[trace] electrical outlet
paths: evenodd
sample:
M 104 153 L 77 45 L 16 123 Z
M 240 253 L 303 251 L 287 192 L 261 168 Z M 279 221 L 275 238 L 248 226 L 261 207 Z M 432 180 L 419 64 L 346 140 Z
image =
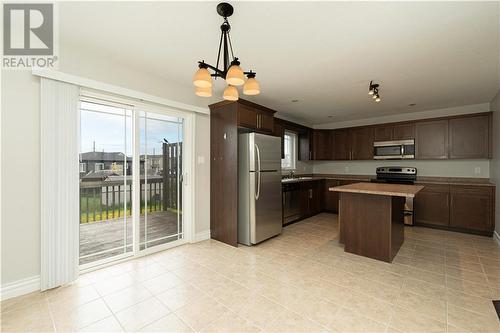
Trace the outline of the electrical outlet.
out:
M 350 167 L 349 166 L 345 166 L 344 170 L 345 168 L 345 172 L 349 172 L 350 171 Z
M 475 167 L 474 169 L 474 173 L 477 174 L 481 174 L 481 167 Z

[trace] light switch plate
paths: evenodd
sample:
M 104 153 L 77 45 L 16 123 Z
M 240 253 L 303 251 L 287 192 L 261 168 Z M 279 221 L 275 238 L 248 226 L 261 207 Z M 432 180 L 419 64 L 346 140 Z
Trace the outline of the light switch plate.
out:
M 197 163 L 200 164 L 204 164 L 205 162 L 205 157 L 203 156 L 198 156 L 197 159 Z

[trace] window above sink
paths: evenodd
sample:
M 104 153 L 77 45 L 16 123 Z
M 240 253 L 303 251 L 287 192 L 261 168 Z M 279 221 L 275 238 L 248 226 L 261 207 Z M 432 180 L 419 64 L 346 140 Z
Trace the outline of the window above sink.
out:
M 283 170 L 295 170 L 296 168 L 298 144 L 298 138 L 297 133 L 290 131 L 285 131 L 284 136 L 284 157 L 281 161 L 281 165 Z

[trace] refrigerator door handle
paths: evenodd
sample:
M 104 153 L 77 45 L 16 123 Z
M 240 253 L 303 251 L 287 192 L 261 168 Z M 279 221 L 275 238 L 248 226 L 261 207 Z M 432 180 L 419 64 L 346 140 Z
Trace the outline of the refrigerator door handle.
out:
M 256 182 L 257 184 L 257 188 L 255 196 L 255 200 L 258 200 L 260 195 L 261 180 L 261 176 L 260 171 L 261 173 L 261 167 L 260 152 L 259 148 L 257 144 L 254 144 L 256 153 L 257 161 L 257 167 L 256 172 L 257 178 Z

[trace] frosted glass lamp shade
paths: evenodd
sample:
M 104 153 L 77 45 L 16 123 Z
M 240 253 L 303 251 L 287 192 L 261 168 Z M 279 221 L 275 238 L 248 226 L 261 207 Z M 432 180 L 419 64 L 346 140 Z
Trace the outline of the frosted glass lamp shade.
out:
M 223 97 L 225 100 L 234 101 L 238 100 L 239 96 L 237 88 L 233 86 L 229 85 L 226 88 L 223 93 Z
M 211 97 L 212 95 L 212 88 L 210 87 L 196 87 L 195 89 L 195 93 L 197 96 L 204 97 Z
M 229 85 L 238 86 L 242 85 L 246 82 L 245 81 L 244 73 L 240 66 L 236 64 L 234 64 L 230 66 L 226 75 L 226 81 Z
M 203 88 L 212 87 L 212 78 L 208 69 L 204 68 L 199 68 L 195 74 L 193 78 L 193 84 L 197 87 Z
M 251 77 L 245 82 L 245 83 L 243 87 L 243 93 L 246 95 L 258 95 L 260 92 L 260 86 L 258 82 L 255 78 Z

